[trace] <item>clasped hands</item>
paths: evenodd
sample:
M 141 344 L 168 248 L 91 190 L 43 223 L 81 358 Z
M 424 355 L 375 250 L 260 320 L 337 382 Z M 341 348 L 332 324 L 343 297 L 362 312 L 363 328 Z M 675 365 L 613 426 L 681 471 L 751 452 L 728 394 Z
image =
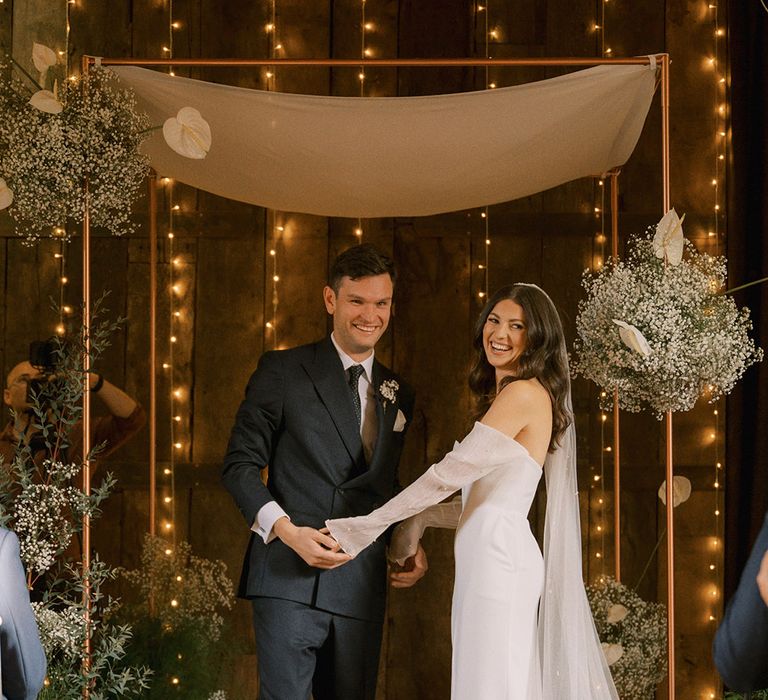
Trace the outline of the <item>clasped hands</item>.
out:
M 326 527 L 319 530 L 311 527 L 294 525 L 286 516 L 276 521 L 273 527 L 276 536 L 292 549 L 310 566 L 322 569 L 333 569 L 343 565 L 353 558 L 341 550 L 339 543 L 330 535 Z M 406 559 L 403 566 L 391 561 L 389 577 L 391 585 L 396 588 L 406 588 L 412 586 L 425 575 L 428 565 L 426 554 L 419 543 L 414 554 Z

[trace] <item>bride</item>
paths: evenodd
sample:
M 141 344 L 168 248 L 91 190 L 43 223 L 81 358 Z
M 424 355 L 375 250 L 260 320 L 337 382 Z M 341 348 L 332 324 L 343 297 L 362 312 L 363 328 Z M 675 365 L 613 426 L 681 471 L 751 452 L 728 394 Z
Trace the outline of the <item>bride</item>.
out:
M 455 581 L 452 608 L 452 700 L 619 700 L 594 627 L 581 576 L 581 545 L 576 478 L 576 454 L 567 357 L 561 322 L 551 299 L 536 285 L 516 284 L 502 288 L 492 296 L 477 322 L 473 343 L 477 356 L 468 381 L 478 403 L 478 423 L 452 451 L 386 504 L 366 516 L 326 521 L 327 528 L 346 553 L 355 556 L 395 522 L 403 521 L 394 532 L 389 558 L 400 563 L 415 553 L 425 526 L 455 527 Z M 546 479 L 547 503 L 543 558 L 526 519 L 544 467 Z M 461 495 L 446 503 L 441 501 L 461 488 Z

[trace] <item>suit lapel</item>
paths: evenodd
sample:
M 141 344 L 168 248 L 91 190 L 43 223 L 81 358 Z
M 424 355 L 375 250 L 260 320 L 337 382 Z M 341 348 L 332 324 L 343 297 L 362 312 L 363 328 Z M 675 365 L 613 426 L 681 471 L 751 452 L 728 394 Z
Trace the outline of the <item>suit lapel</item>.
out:
M 376 402 L 376 411 L 378 419 L 378 431 L 376 444 L 371 462 L 374 463 L 376 459 L 376 454 L 381 452 L 386 443 L 392 436 L 392 432 L 398 409 L 397 397 L 395 394 L 395 401 L 386 401 L 381 393 L 380 388 L 385 380 L 392 378 L 390 371 L 378 362 L 374 360 L 373 371 L 373 380 L 374 398 Z
M 367 470 L 346 482 L 344 486 L 348 488 L 358 486 L 374 478 L 381 465 L 383 456 L 387 453 L 387 446 L 393 434 L 393 428 L 398 409 L 397 400 L 393 402 L 388 401 L 385 403 L 379 389 L 382 383 L 391 376 L 387 369 L 382 365 L 374 360 L 372 375 L 374 395 L 373 399 L 376 405 L 376 413 L 378 421 L 378 430 L 375 447 Z
M 353 461 L 357 463 L 364 458 L 360 433 L 342 363 L 332 342 L 329 337 L 317 344 L 314 361 L 303 364 L 322 401 L 329 413 Z

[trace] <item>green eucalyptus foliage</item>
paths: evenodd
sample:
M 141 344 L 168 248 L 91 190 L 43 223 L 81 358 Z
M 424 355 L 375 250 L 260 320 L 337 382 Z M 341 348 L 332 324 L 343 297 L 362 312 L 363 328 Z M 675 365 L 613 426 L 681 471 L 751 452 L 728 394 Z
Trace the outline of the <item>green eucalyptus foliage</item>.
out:
M 84 515 L 96 520 L 101 513 L 101 505 L 111 492 L 116 480 L 109 473 L 87 494 L 81 489 L 83 461 L 72 461 L 68 452 L 72 435 L 82 415 L 82 399 L 85 376 L 86 339 L 90 344 L 88 365 L 92 367 L 109 343 L 109 338 L 121 322 L 107 320 L 102 298 L 95 303 L 88 329 L 81 324 L 68 337 L 54 339 L 54 373 L 35 391 L 29 391 L 30 426 L 39 447 L 45 446 L 46 459 L 35 462 L 32 448 L 22 440 L 10 465 L 0 463 L 0 524 L 14 530 L 19 538 L 21 555 L 33 593 L 33 605 L 48 663 L 47 682 L 39 697 L 43 700 L 81 700 L 87 688 L 91 700 L 139 697 L 148 687 L 151 673 L 148 668 L 129 664 L 126 657 L 132 637 L 131 626 L 111 622 L 119 603 L 104 592 L 105 585 L 116 577 L 116 571 L 94 555 L 86 572 L 80 563 L 78 542 Z M 88 453 L 91 459 L 100 452 L 98 444 Z

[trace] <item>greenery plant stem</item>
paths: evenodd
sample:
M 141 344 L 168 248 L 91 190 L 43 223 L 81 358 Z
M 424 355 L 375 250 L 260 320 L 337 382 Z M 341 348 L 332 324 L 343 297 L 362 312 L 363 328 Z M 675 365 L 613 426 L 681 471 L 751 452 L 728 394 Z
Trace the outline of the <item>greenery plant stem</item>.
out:
M 23 67 L 23 66 L 16 61 L 13 57 L 9 55 L 8 57 L 10 60 L 22 74 L 28 78 L 38 89 L 44 89 L 44 87 L 39 84 Z
M 666 524 L 656 543 L 637 582 L 633 588 L 633 591 L 637 592 L 638 589 L 649 568 L 652 561 L 657 552 L 660 545 L 666 534 L 667 531 Z
M 164 127 L 161 126 L 153 126 L 142 130 L 138 132 L 138 135 L 143 135 L 141 134 L 149 133 L 160 130 Z
M 768 281 L 768 276 L 760 279 L 729 289 L 725 290 L 720 294 L 731 294 L 737 291 L 739 291 Z

